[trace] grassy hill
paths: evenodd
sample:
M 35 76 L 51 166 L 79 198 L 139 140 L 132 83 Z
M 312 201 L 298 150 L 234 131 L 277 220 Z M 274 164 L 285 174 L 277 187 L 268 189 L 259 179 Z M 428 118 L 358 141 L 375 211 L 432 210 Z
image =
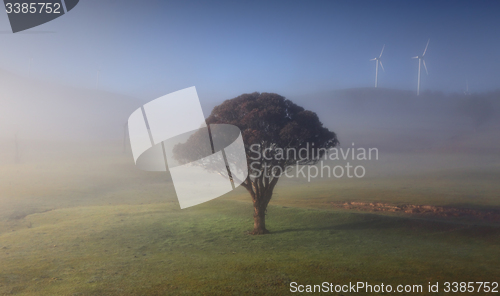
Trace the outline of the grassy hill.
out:
M 288 295 L 291 281 L 301 284 L 320 284 L 326 281 L 337 284 L 361 281 L 372 284 L 399 285 L 423 285 L 425 290 L 428 282 L 463 281 L 497 281 L 500 274 L 500 229 L 496 227 L 468 225 L 329 210 L 313 210 L 276 206 L 269 207 L 268 227 L 274 234 L 263 236 L 250 236 L 244 231 L 251 229 L 251 204 L 234 201 L 217 200 L 191 209 L 179 210 L 175 203 L 136 205 L 80 207 L 56 210 L 28 216 L 24 221 L 28 226 L 1 234 L 0 255 L 0 294 L 24 295 Z
M 143 103 L 138 100 L 101 92 L 46 85 L 40 82 L 32 82 L 28 91 L 8 75 L 0 92 L 6 107 L 0 111 L 2 147 L 0 156 L 0 295 L 289 295 L 289 283 L 307 284 L 365 282 L 372 284 L 421 285 L 426 289 L 428 282 L 463 281 L 498 281 L 500 274 L 500 228 L 497 222 L 477 217 L 445 217 L 437 215 L 379 211 L 371 207 L 343 207 L 338 205 L 381 203 L 391 206 L 414 205 L 464 208 L 482 212 L 500 210 L 499 191 L 500 164 L 497 131 L 498 101 L 494 101 L 496 93 L 476 97 L 433 94 L 416 97 L 405 91 L 364 89 L 346 90 L 294 99 L 297 103 L 317 112 L 321 120 L 338 133 L 343 147 L 348 147 L 354 141 L 357 147 L 378 147 L 380 152 L 380 160 L 358 163 L 366 166 L 366 177 L 361 179 L 315 179 L 310 182 L 302 178 L 280 180 L 268 210 L 267 225 L 272 234 L 252 237 L 246 233 L 252 228 L 252 207 L 249 196 L 241 187 L 224 196 L 196 207 L 180 210 L 173 185 L 167 173 L 146 172 L 136 169 L 129 151 L 123 152 L 123 124 L 130 113 Z M 22 151 L 21 162 L 13 163 L 12 135 L 19 134 Z M 478 122 L 472 119 L 486 115 L 487 121 Z M 491 113 L 485 112 L 484 106 L 490 106 Z M 474 109 L 476 99 L 482 107 Z M 436 295 L 448 295 L 441 290 Z
M 316 112 L 324 124 L 338 133 L 341 142 L 348 145 L 353 142 L 372 147 L 379 147 L 391 152 L 419 152 L 424 151 L 453 153 L 457 152 L 472 153 L 499 153 L 500 139 L 494 136 L 500 126 L 500 90 L 487 93 L 476 93 L 468 95 L 460 94 L 445 94 L 438 92 L 425 92 L 417 97 L 413 92 L 401 90 L 377 88 L 356 88 L 288 97 L 306 108 Z

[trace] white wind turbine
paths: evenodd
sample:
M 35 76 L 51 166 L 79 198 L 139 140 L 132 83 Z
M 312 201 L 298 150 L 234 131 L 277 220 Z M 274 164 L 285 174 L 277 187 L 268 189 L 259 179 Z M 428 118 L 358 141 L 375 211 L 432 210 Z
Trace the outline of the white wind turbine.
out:
M 464 95 L 469 95 L 469 91 L 468 80 L 466 80 L 466 90 L 464 91 Z
M 422 55 L 423 56 L 418 56 L 411 58 L 414 59 L 419 59 L 418 76 L 417 95 L 419 95 L 420 86 L 421 76 L 421 65 L 422 63 L 424 67 L 427 74 L 428 76 L 428 73 L 424 58 L 427 49 L 430 41 L 430 39 L 429 39 Z
M 382 68 L 382 69 L 385 73 L 385 70 L 382 63 L 381 58 L 382 55 L 385 47 L 385 44 L 384 44 L 381 52 L 378 58 L 374 58 L 369 61 L 376 61 L 376 71 L 375 84 L 375 88 L 377 88 L 378 84 L 378 71 L 379 63 Z

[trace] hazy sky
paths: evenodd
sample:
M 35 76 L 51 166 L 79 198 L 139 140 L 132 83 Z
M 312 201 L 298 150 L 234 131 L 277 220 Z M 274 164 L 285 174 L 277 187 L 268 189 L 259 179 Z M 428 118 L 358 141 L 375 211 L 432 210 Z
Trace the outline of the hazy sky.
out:
M 496 90 L 500 85 L 500 2 L 496 1 L 202 1 L 129 1 L 81 0 L 79 5 L 67 14 L 53 21 L 22 33 L 12 34 L 6 13 L 0 13 L 0 68 L 24 76 L 28 75 L 32 57 L 31 77 L 94 89 L 96 85 L 97 68 L 100 68 L 100 89 L 132 95 L 148 100 L 190 86 L 196 86 L 201 99 L 226 99 L 248 91 L 277 92 L 287 96 L 343 88 L 372 86 L 374 82 L 375 63 L 368 60 L 379 55 L 382 45 L 386 44 L 383 60 L 386 72 L 380 74 L 379 86 L 412 90 L 416 88 L 417 61 L 409 58 L 422 53 L 428 38 L 430 43 L 426 59 L 430 76 L 423 77 L 422 88 L 447 92 L 464 90 L 466 78 L 472 91 Z

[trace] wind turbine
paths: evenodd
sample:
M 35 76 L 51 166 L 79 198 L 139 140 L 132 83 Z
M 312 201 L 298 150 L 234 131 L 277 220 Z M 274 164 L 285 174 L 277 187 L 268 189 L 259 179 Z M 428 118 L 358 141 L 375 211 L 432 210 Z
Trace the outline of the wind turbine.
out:
M 421 65 L 422 63 L 424 67 L 427 74 L 428 76 L 428 73 L 424 58 L 427 49 L 430 41 L 430 39 L 429 39 L 422 55 L 423 56 L 418 56 L 411 58 L 414 59 L 419 59 L 418 76 L 417 95 L 419 95 L 420 86 L 421 76 Z
M 464 91 L 464 95 L 469 95 L 469 91 L 468 80 L 466 80 L 466 90 Z
M 377 88 L 378 84 L 378 71 L 379 63 L 382 68 L 382 69 L 385 73 L 385 70 L 382 63 L 381 58 L 382 55 L 385 47 L 385 44 L 384 44 L 381 52 L 378 58 L 374 58 L 369 61 L 376 61 L 376 71 L 375 84 L 375 88 Z

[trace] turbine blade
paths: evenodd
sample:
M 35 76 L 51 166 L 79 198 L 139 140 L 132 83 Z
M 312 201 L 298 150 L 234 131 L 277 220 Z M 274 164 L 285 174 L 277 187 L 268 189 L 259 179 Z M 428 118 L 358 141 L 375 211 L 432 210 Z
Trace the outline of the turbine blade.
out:
M 428 47 L 430 40 L 431 39 L 429 39 L 425 48 L 422 56 L 424 56 Z
M 383 66 L 382 61 L 379 61 L 381 67 L 383 71 L 384 73 L 385 71 L 385 70 Z
M 425 60 L 422 60 L 423 64 L 424 67 L 427 75 L 428 75 L 427 66 L 426 68 Z
M 385 44 L 384 44 L 381 52 L 379 57 L 380 59 L 382 55 L 385 47 Z

